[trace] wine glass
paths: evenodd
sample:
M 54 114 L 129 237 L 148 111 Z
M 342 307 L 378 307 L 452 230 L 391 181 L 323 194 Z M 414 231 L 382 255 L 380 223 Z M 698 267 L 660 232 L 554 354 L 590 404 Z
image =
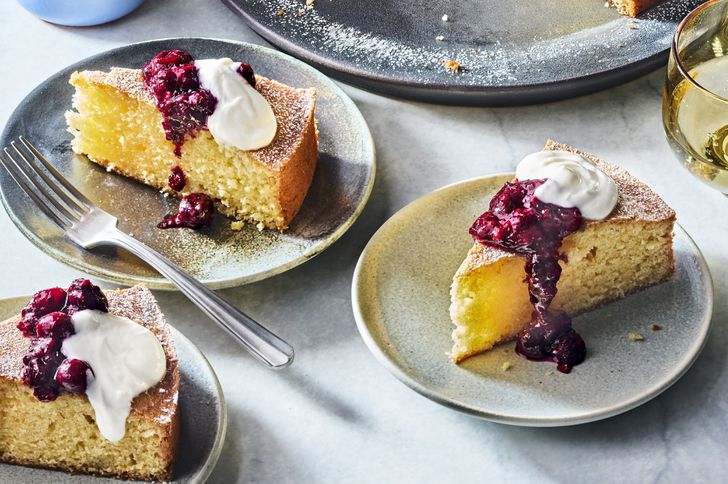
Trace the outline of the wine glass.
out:
M 728 195 L 728 0 L 711 0 L 694 9 L 679 25 L 673 39 L 668 64 L 666 80 L 663 95 L 663 124 L 670 146 L 686 168 L 695 176 L 712 187 Z

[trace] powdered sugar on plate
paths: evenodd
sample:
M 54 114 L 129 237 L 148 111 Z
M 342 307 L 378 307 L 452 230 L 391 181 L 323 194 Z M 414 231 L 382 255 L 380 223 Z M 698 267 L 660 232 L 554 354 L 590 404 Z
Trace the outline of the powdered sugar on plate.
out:
M 453 2 L 404 0 L 395 5 L 377 4 L 376 10 L 370 3 L 368 11 L 357 5 L 343 0 L 324 0 L 307 10 L 305 0 L 251 0 L 239 7 L 250 17 L 284 42 L 283 50 L 301 49 L 310 54 L 317 64 L 349 74 L 384 82 L 407 83 L 424 86 L 464 88 L 518 86 L 558 82 L 618 69 L 662 53 L 667 49 L 676 25 L 700 0 L 668 0 L 641 15 L 638 19 L 620 16 L 614 9 L 603 8 L 604 2 L 597 0 L 568 1 L 564 0 L 535 0 L 526 6 L 487 0 Z M 456 60 L 462 67 L 456 71 L 444 67 L 447 60 Z M 447 15 L 448 21 L 443 23 L 442 16 Z

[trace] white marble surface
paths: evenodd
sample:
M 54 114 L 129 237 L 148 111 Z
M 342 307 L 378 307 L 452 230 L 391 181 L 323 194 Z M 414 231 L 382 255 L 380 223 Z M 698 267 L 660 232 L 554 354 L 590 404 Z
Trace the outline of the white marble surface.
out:
M 204 351 L 218 372 L 229 404 L 229 431 L 225 449 L 210 482 L 312 483 L 429 482 L 724 482 L 728 473 L 728 377 L 726 373 L 728 262 L 728 200 L 690 177 L 677 163 L 665 142 L 659 115 L 663 72 L 659 71 L 623 86 L 578 99 L 541 106 L 493 109 L 431 106 L 385 98 L 344 86 L 366 117 L 378 147 L 378 177 L 369 205 L 353 228 L 324 254 L 285 274 L 222 294 L 287 338 L 297 349 L 297 363 L 284 373 L 264 370 L 177 293 L 157 293 L 168 318 Z M 677 210 L 679 220 L 704 252 L 712 271 L 717 295 L 712 334 L 701 357 L 683 379 L 657 399 L 629 413 L 597 423 L 562 429 L 515 428 L 482 421 L 448 410 L 406 389 L 372 358 L 356 331 L 348 291 L 357 256 L 377 227 L 406 203 L 440 186 L 474 176 L 513 169 L 520 156 L 539 149 L 549 136 L 621 163 L 652 186 Z M 130 42 L 173 36 L 206 36 L 264 43 L 218 1 L 150 0 L 130 17 L 103 27 L 78 29 L 57 27 L 35 19 L 10 0 L 0 1 L 0 122 L 4 122 L 22 97 L 50 74 L 89 55 Z M 0 216 L 0 249 L 3 253 L 0 298 L 30 293 L 42 286 L 64 285 L 79 274 L 51 259 L 26 241 L 2 212 Z

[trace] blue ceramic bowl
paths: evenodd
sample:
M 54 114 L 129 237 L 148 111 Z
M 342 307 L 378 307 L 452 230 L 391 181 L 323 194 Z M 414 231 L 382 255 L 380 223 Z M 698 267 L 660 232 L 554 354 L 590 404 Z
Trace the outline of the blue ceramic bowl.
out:
M 128 14 L 140 6 L 145 0 L 17 0 L 23 7 L 34 15 L 46 21 L 61 25 L 72 26 L 89 26 L 101 24 L 115 20 Z

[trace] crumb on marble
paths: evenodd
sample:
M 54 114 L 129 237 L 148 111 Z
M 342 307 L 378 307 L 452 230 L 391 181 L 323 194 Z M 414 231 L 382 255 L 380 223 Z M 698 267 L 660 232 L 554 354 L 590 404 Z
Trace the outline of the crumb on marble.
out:
M 643 335 L 637 332 L 628 332 L 628 337 L 630 341 L 635 342 L 644 341 L 644 339 L 645 339 Z
M 545 372 L 545 376 L 550 376 L 554 374 L 553 370 L 549 370 Z
M 230 223 L 230 228 L 235 231 L 239 231 L 242 230 L 245 224 L 245 222 L 241 221 L 234 221 Z
M 264 226 L 263 222 L 259 222 L 256 226 L 257 230 L 261 232 L 265 229 L 265 224 Z
M 659 331 L 663 329 L 664 328 L 660 325 L 655 323 L 652 323 L 649 327 L 650 330 L 653 331 Z
M 314 0 L 306 0 L 306 9 L 308 10 L 312 10 L 314 7 Z
M 443 35 L 439 35 L 435 37 L 435 40 L 439 42 L 440 42 L 444 41 L 444 37 Z
M 447 14 L 443 14 L 441 18 L 443 22 L 448 22 L 449 20 L 449 16 Z
M 285 9 L 281 8 L 279 8 L 276 13 L 276 15 L 280 17 L 283 17 L 287 14 L 286 13 Z
M 304 9 L 299 8 L 296 12 L 296 16 L 301 17 L 305 14 L 305 13 Z
M 501 371 L 505 372 L 509 370 L 513 367 L 512 363 L 508 361 L 506 361 L 502 364 L 501 369 Z

